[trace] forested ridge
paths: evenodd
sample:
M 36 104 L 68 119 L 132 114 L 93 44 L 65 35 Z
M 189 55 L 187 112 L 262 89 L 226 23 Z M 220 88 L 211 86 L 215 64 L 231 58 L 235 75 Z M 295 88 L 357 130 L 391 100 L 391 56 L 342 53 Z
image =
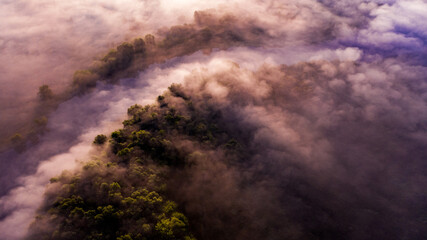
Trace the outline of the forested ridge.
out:
M 25 124 L 13 134 L 0 139 L 0 150 L 10 148 L 10 143 L 19 151 L 24 151 L 27 143 L 37 143 L 39 136 L 45 131 L 49 116 L 60 104 L 75 97 L 86 94 L 94 89 L 99 82 L 106 82 L 113 85 L 123 78 L 133 77 L 153 64 L 158 64 L 174 58 L 189 55 L 199 51 L 209 53 L 214 49 L 225 49 L 238 46 L 255 46 L 260 44 L 261 40 L 268 36 L 262 28 L 253 23 L 240 22 L 238 18 L 230 15 L 218 16 L 207 11 L 195 11 L 194 16 L 194 22 L 190 24 L 177 25 L 170 28 L 158 31 L 157 38 L 151 34 L 135 38 L 127 42 L 123 42 L 103 55 L 97 58 L 85 69 L 75 71 L 65 91 L 59 92 L 45 84 L 39 87 L 38 96 L 38 101 L 34 108 L 34 112 L 30 123 Z M 249 27 L 251 31 L 244 31 Z
M 122 129 L 112 132 L 111 136 L 99 135 L 94 139 L 94 144 L 102 153 L 85 164 L 76 172 L 67 171 L 57 177 L 53 178 L 46 194 L 46 200 L 30 229 L 30 233 L 26 239 L 115 239 L 119 240 L 166 239 L 194 239 L 192 224 L 180 210 L 180 206 L 171 199 L 171 190 L 168 183 L 175 173 L 197 164 L 197 159 L 205 157 L 203 152 L 218 148 L 224 149 L 231 160 L 242 146 L 215 122 L 222 116 L 220 112 L 215 111 L 202 113 L 194 107 L 190 97 L 181 92 L 181 85 L 173 84 L 164 95 L 158 96 L 156 104 L 144 106 L 136 104 L 128 109 L 129 119 L 125 120 Z

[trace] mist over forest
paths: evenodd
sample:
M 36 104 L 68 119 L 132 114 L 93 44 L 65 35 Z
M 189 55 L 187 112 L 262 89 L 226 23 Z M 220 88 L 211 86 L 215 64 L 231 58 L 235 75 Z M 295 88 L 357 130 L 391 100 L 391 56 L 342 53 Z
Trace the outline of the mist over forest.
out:
M 338 239 L 361 240 L 374 239 L 427 239 L 427 56 L 427 3 L 422 0 L 383 0 L 363 1 L 298 0 L 173 1 L 117 0 L 61 1 L 45 0 L 15 1 L 0 1 L 0 161 L 0 240 L 81 239 L 95 240 L 240 239 Z

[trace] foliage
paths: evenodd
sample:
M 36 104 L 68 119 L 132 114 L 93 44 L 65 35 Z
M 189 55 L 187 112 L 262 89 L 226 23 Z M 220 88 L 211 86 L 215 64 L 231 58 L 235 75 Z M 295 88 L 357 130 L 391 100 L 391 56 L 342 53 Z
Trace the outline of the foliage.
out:
M 96 81 L 99 79 L 99 75 L 89 70 L 79 70 L 75 72 L 73 78 L 73 87 L 81 91 L 91 87 L 93 87 L 96 85 Z
M 39 87 L 39 90 L 38 95 L 40 99 L 40 100 L 45 101 L 53 98 L 53 93 L 51 89 L 50 89 L 48 85 L 43 85 Z
M 102 134 L 98 135 L 97 135 L 94 140 L 93 143 L 99 145 L 103 145 L 107 140 L 107 136 Z
M 131 43 L 124 42 L 115 49 L 110 50 L 101 60 L 100 64 L 93 70 L 103 77 L 108 77 L 119 71 L 123 70 L 129 67 L 134 57 L 134 47 Z M 143 46 L 140 41 L 136 41 L 138 50 L 142 51 Z
M 146 49 L 145 48 L 145 43 L 143 39 L 141 38 L 136 38 L 135 40 L 134 38 L 133 44 L 135 53 L 141 53 L 141 54 L 145 53 Z
M 121 167 L 112 165 L 107 162 L 94 161 L 87 163 L 79 174 L 75 175 L 64 174 L 51 180 L 52 184 L 57 184 L 61 186 L 59 193 L 50 193 L 52 201 L 46 208 L 37 221 L 31 226 L 31 233 L 27 239 L 112 239 L 131 239 L 135 240 L 150 239 L 162 239 L 165 231 L 176 239 L 184 239 L 191 236 L 188 230 L 189 224 L 184 215 L 177 211 L 176 204 L 165 197 L 161 187 L 163 181 L 158 170 L 147 165 L 142 165 L 135 160 Z M 46 222 L 47 220 L 55 229 L 45 229 L 36 223 Z
M 156 45 L 155 41 L 155 37 L 151 34 L 148 34 L 144 37 L 145 41 L 145 42 L 147 45 L 152 47 Z
M 148 34 L 143 37 L 134 39 L 131 43 L 124 42 L 104 55 L 96 60 L 87 68 L 76 71 L 73 76 L 70 88 L 55 96 L 48 86 L 44 85 L 39 88 L 39 96 L 43 110 L 42 114 L 34 117 L 34 119 L 44 115 L 48 116 L 49 112 L 53 111 L 60 103 L 78 95 L 84 94 L 95 87 L 98 81 L 105 81 L 113 83 L 122 77 L 131 77 L 152 64 L 162 62 L 168 59 L 193 53 L 200 50 L 205 52 L 209 52 L 214 48 L 225 49 L 234 46 L 238 46 L 243 44 L 252 45 L 256 45 L 259 39 L 263 35 L 262 31 L 252 32 L 243 32 L 239 30 L 239 24 L 236 24 L 238 20 L 226 16 L 218 18 L 213 16 L 207 12 L 197 11 L 194 16 L 195 18 L 194 24 L 186 24 L 173 27 L 159 31 L 159 41 L 153 35 Z M 36 123 L 36 125 L 25 130 L 20 130 L 25 140 L 30 138 L 37 139 L 37 135 L 43 132 L 45 125 Z M 53 98 L 55 101 L 45 101 Z M 9 134 L 6 138 L 11 138 Z M 126 123 L 133 124 L 131 121 Z
M 111 153 L 106 159 L 89 161 L 82 167 L 81 171 L 74 174 L 64 173 L 59 177 L 51 179 L 51 184 L 57 185 L 52 189 L 61 189 L 47 194 L 47 200 L 44 208 L 40 210 L 38 219 L 32 226 L 28 240 L 37 239 L 123 239 L 141 240 L 146 239 L 195 239 L 190 232 L 190 222 L 184 214 L 179 211 L 179 206 L 168 197 L 166 181 L 168 169 L 179 168 L 192 165 L 197 159 L 207 158 L 202 153 L 178 144 L 181 139 L 186 139 L 207 148 L 221 148 L 226 153 L 235 154 L 236 149 L 243 149 L 244 144 L 230 137 L 226 130 L 218 128 L 217 124 L 220 119 L 221 114 L 215 111 L 203 111 L 211 107 L 207 105 L 194 106 L 192 96 L 179 85 L 173 84 L 167 92 L 157 98 L 157 104 L 144 106 L 135 104 L 128 109 L 129 119 L 123 122 L 124 127 L 111 133 L 110 146 Z M 107 136 L 101 134 L 95 138 L 94 144 L 102 144 L 106 142 Z M 54 229 L 43 227 L 46 223 Z
M 135 104 L 128 109 L 128 114 L 129 118 L 123 122 L 124 128 L 116 131 L 112 133 L 112 151 L 119 157 L 120 161 L 126 161 L 139 155 L 141 151 L 149 155 L 152 160 L 159 164 L 173 166 L 184 166 L 192 152 L 178 147 L 175 143 L 176 139 L 184 137 L 203 143 L 210 147 L 222 147 L 224 151 L 231 153 L 242 150 L 243 144 L 230 137 L 227 132 L 218 128 L 216 122 L 221 114 L 215 111 L 204 112 L 192 106 L 192 99 L 179 84 L 172 84 L 166 93 L 157 97 L 158 104 L 143 106 Z M 201 106 L 201 108 L 210 108 L 207 106 Z
M 34 123 L 35 123 L 39 126 L 46 126 L 48 122 L 48 118 L 45 116 L 41 116 L 41 117 L 34 119 Z

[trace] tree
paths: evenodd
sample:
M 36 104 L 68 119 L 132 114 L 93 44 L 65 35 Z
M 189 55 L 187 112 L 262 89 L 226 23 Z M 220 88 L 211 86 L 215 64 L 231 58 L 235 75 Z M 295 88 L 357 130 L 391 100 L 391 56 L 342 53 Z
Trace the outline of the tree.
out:
M 123 43 L 117 47 L 117 62 L 119 70 L 122 70 L 128 67 L 130 64 L 133 58 L 134 54 L 134 49 L 132 45 L 126 42 L 124 43 Z
M 89 70 L 79 70 L 75 72 L 73 78 L 73 86 L 78 89 L 80 90 L 84 90 L 88 88 L 94 87 L 96 86 L 96 82 L 99 78 L 99 76 L 95 73 L 94 73 Z
M 107 136 L 102 134 L 98 135 L 97 135 L 94 140 L 93 143 L 97 145 L 102 145 L 106 142 L 107 138 Z
M 43 85 L 39 87 L 39 90 L 38 95 L 40 99 L 40 100 L 45 101 L 53 98 L 53 93 L 51 89 L 50 89 L 48 85 Z
M 144 40 L 140 38 L 136 38 L 133 43 L 135 53 L 145 53 L 145 44 Z
M 155 229 L 159 234 L 162 240 L 163 239 L 183 239 L 188 233 L 187 228 L 188 230 L 188 221 L 186 217 L 181 213 L 177 212 L 174 212 L 170 218 L 166 218 L 162 219 L 156 224 Z
M 155 46 L 155 37 L 153 35 L 149 34 L 148 33 L 145 37 L 145 43 L 149 46 Z
M 37 125 L 42 127 L 47 125 L 48 121 L 48 118 L 45 116 L 41 116 L 41 117 L 34 119 L 34 123 L 37 124 Z
M 117 240 L 132 240 L 132 237 L 130 235 L 126 234 L 127 235 L 123 235 L 117 238 Z

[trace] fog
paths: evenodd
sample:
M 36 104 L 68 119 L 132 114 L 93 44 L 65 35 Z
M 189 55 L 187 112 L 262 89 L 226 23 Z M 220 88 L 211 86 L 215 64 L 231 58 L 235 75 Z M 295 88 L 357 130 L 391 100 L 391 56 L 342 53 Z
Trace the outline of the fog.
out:
M 101 1 L 97 0 L 68 2 L 47 0 L 39 1 L 5 1 L 0 2 L 1 27 L 0 40 L 0 66 L 2 87 L 0 91 L 0 106 L 1 111 L 0 124 L 9 128 L 1 128 L 0 134 L 8 137 L 21 130 L 30 122 L 37 99 L 38 87 L 47 83 L 55 93 L 60 93 L 70 84 L 74 71 L 88 66 L 95 58 L 124 41 L 150 33 L 154 33 L 163 28 L 192 21 L 195 10 L 218 6 L 220 2 L 214 4 L 198 3 L 194 1 L 180 1 L 179 5 L 171 1 Z
M 200 204 L 207 210 L 227 214 L 231 207 L 223 202 L 230 201 L 243 211 L 248 226 L 246 230 L 238 229 L 239 217 L 231 216 L 229 222 L 211 227 L 217 231 L 227 228 L 231 239 L 260 239 L 256 232 L 270 239 L 311 239 L 310 233 L 324 232 L 323 239 L 400 239 L 404 238 L 421 239 L 427 234 L 422 226 L 427 213 L 426 199 L 426 128 L 427 114 L 426 53 L 427 33 L 424 26 L 427 14 L 427 4 L 421 0 L 395 1 L 252 1 L 215 2 L 185 1 L 179 3 L 168 1 L 89 1 L 69 2 L 45 0 L 41 1 L 1 1 L 0 66 L 0 112 L 1 135 L 6 139 L 30 123 L 37 100 L 38 86 L 48 84 L 56 94 L 67 89 L 75 70 L 85 68 L 96 58 L 123 41 L 150 33 L 161 36 L 167 27 L 193 22 L 194 10 L 205 10 L 213 16 L 233 15 L 241 31 L 253 31 L 249 26 L 260 26 L 264 35 L 257 46 L 242 46 L 179 57 L 151 66 L 137 75 L 122 79 L 116 84 L 98 83 L 93 92 L 64 101 L 50 114 L 46 132 L 40 136 L 39 141 L 20 153 L 10 149 L 1 153 L 2 196 L 0 200 L 0 239 L 21 239 L 43 200 L 43 192 L 50 178 L 89 159 L 94 150 L 91 142 L 98 133 L 108 134 L 122 125 L 128 107 L 134 104 L 151 104 L 171 83 L 182 83 L 185 90 L 201 108 L 206 104 L 224 113 L 223 125 L 234 131 L 250 151 L 248 166 L 230 167 L 224 162 L 212 163 L 208 161 L 188 173 L 188 177 L 177 191 L 177 201 L 188 203 L 184 207 L 191 214 L 201 219 L 201 225 L 210 221 L 199 216 Z M 217 189 L 225 186 L 217 195 L 205 196 L 197 193 L 209 189 Z M 244 181 L 252 183 L 241 189 Z M 202 235 L 207 240 L 214 236 Z M 207 103 L 205 96 L 212 97 Z

